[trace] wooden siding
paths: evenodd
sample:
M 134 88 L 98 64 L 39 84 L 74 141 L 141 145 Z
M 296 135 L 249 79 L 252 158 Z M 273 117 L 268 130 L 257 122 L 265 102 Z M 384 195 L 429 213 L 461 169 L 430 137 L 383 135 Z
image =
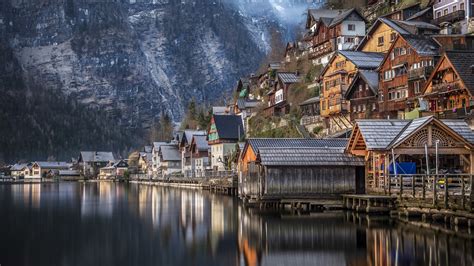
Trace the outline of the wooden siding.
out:
M 350 102 L 350 113 L 351 121 L 355 121 L 356 119 L 379 118 L 378 101 L 377 97 L 362 78 L 359 78 L 354 86 L 355 86 L 354 90 L 351 95 L 348 99 Z
M 359 48 L 360 51 L 369 52 L 378 52 L 385 53 L 389 50 L 392 43 L 390 40 L 391 40 L 391 34 L 394 33 L 398 34 L 397 32 L 390 27 L 384 23 L 380 23 L 380 24 L 374 31 L 371 36 L 367 36 L 368 39 L 363 46 Z M 384 41 L 383 45 L 379 45 L 378 41 L 379 37 L 383 37 Z

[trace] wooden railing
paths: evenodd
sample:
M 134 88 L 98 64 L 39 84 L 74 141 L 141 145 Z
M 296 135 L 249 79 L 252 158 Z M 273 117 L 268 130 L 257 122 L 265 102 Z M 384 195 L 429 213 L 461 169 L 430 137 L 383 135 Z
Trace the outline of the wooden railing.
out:
M 440 23 L 447 22 L 454 22 L 462 20 L 465 18 L 465 10 L 457 10 L 446 15 L 436 18 L 431 21 L 433 23 L 431 24 L 439 25 Z
M 408 199 L 419 199 L 421 203 L 431 202 L 432 207 L 442 207 L 446 209 L 450 208 L 471 210 L 474 197 L 472 188 L 474 175 L 466 174 L 432 174 L 428 175 L 422 174 L 416 175 L 390 175 L 388 179 L 388 185 L 386 189 L 389 195 L 397 195 L 401 201 Z
M 427 66 L 425 67 L 424 67 L 416 69 L 412 69 L 408 70 L 408 79 L 410 80 L 422 78 L 427 77 L 430 75 L 434 68 L 432 67 L 434 66 Z

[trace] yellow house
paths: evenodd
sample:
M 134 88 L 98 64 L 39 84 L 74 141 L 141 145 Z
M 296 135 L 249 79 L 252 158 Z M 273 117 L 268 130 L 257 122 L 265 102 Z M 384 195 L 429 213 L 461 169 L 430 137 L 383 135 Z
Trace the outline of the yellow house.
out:
M 428 35 L 435 34 L 439 31 L 439 27 L 422 21 L 401 21 L 384 18 L 378 18 L 369 30 L 364 38 L 360 43 L 356 50 L 366 52 L 372 52 L 387 53 L 393 43 L 399 34 Z
M 320 78 L 322 81 L 322 89 L 320 99 L 320 115 L 327 118 L 331 116 L 347 113 L 349 110 L 348 102 L 345 101 L 344 96 L 349 86 L 359 69 L 370 70 L 377 68 L 383 59 L 383 54 L 379 53 L 352 51 L 338 51 L 331 59 L 328 64 L 322 72 Z

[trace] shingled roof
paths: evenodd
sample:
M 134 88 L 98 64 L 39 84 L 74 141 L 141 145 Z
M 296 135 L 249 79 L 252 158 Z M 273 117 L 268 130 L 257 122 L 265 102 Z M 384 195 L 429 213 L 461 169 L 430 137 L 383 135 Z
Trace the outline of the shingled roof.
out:
M 432 38 L 428 38 L 423 36 L 413 35 L 402 35 L 402 38 L 406 40 L 406 41 L 416 52 L 418 54 L 422 56 L 435 56 L 439 54 L 439 44 L 435 42 Z
M 213 116 L 218 135 L 220 139 L 238 140 L 244 137 L 244 130 L 242 120 L 240 116 L 234 115 L 215 115 Z M 240 132 L 240 137 L 239 135 Z
M 88 151 L 84 151 L 80 153 L 80 160 L 82 159 L 83 162 L 106 162 L 115 161 L 115 159 L 112 152 L 102 152 Z
M 364 158 L 358 157 L 345 153 L 343 148 L 321 148 L 307 147 L 285 148 L 260 148 L 259 153 L 259 159 L 262 165 L 271 166 L 364 166 Z
M 290 72 L 281 72 L 277 73 L 278 77 L 282 82 L 286 84 L 297 83 L 301 80 L 300 79 L 296 73 Z
M 310 104 L 318 102 L 320 102 L 320 97 L 318 96 L 314 97 L 313 97 L 306 100 L 299 104 L 301 106 Z
M 366 84 L 367 84 L 374 94 L 376 96 L 378 92 L 379 76 L 378 72 L 374 71 L 366 70 L 359 70 L 357 74 L 352 81 L 347 90 L 345 94 L 345 98 L 348 99 L 352 94 L 356 88 L 357 81 L 362 78 Z
M 341 54 L 353 63 L 357 68 L 362 69 L 374 69 L 378 67 L 382 61 L 384 57 L 383 53 L 370 52 L 352 51 L 341 50 L 337 52 Z
M 178 145 L 164 145 L 160 147 L 160 151 L 161 157 L 163 161 L 181 161 L 181 155 L 177 146 Z
M 474 51 L 449 51 L 445 54 L 457 72 L 468 90 L 473 97 L 474 95 Z
M 207 136 L 199 135 L 194 135 L 193 138 L 193 142 L 191 143 L 195 143 L 196 147 L 198 150 L 199 151 L 207 151 L 209 147 L 208 145 Z
M 246 147 L 251 146 L 254 152 L 258 153 L 259 149 L 264 148 L 295 148 L 299 147 L 318 148 L 342 148 L 346 146 L 348 139 L 342 138 L 313 139 L 297 138 L 251 138 L 247 140 Z

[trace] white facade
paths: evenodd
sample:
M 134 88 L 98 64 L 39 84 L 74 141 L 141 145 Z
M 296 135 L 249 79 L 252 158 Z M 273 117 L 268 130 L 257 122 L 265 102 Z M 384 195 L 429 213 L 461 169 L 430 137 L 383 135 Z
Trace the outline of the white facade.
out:
M 236 149 L 236 144 L 234 143 L 219 143 L 221 144 L 216 144 L 210 145 L 211 149 L 211 166 L 213 170 L 223 171 L 226 170 L 225 161 L 225 156 L 230 156 Z

